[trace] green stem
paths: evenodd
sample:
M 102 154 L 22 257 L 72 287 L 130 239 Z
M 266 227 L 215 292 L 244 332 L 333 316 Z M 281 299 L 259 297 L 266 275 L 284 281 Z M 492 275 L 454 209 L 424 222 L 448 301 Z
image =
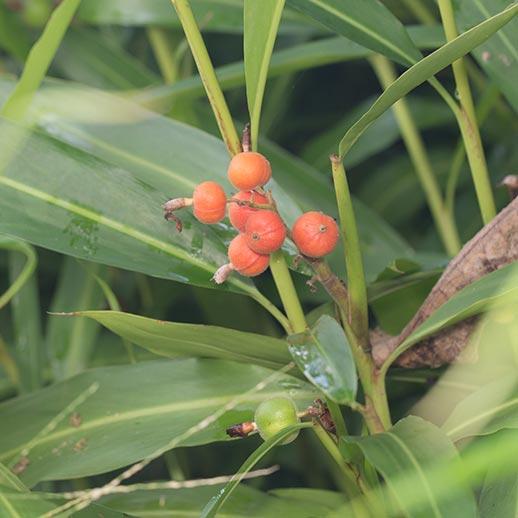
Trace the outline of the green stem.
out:
M 192 11 L 189 4 L 188 0 L 170 0 L 175 8 L 189 44 L 201 78 L 223 139 L 230 154 L 235 155 L 241 151 L 241 143 L 222 91 L 218 81 L 206 47 Z
M 174 51 L 168 38 L 168 34 L 166 30 L 160 27 L 154 26 L 150 26 L 147 30 L 147 35 L 151 45 L 153 52 L 162 75 L 166 84 L 173 84 L 178 78 L 178 69 Z
M 340 222 L 340 229 L 345 251 L 345 260 L 349 293 L 349 303 L 347 320 L 363 349 L 368 349 L 368 314 L 367 293 L 358 232 L 348 184 L 342 160 L 337 155 L 331 155 L 331 161 L 334 185 L 336 196 Z
M 402 0 L 406 6 L 414 15 L 417 20 L 426 25 L 434 25 L 436 22 L 434 15 L 429 11 L 428 7 L 424 5 L 418 0 Z
M 312 429 L 315 433 L 315 434 L 338 468 L 345 481 L 344 488 L 351 501 L 360 501 L 359 497 L 363 494 L 357 481 L 356 474 L 345 462 L 336 444 L 320 424 L 315 423 Z
M 304 313 L 289 270 L 281 250 L 272 253 L 270 260 L 270 268 L 277 288 L 290 323 L 291 333 L 302 333 L 307 329 L 307 325 Z
M 402 136 L 424 192 L 438 232 L 448 255 L 455 256 L 462 247 L 454 221 L 450 213 L 446 210 L 440 189 L 432 165 L 420 134 L 413 119 L 405 99 L 400 99 L 392 108 L 401 131 Z M 375 55 L 369 60 L 380 82 L 384 88 L 388 88 L 396 79 L 396 75 L 394 67 L 388 59 L 380 55 Z
M 292 334 L 293 330 L 292 326 L 290 322 L 284 313 L 277 308 L 269 299 L 256 290 L 249 295 L 268 311 L 279 323 L 287 334 Z
M 465 148 L 461 139 L 457 145 L 451 164 L 448 176 L 448 180 L 446 188 L 445 199 L 445 205 L 452 218 L 454 217 L 454 212 L 455 192 L 465 159 Z M 487 118 L 495 104 L 499 101 L 500 95 L 499 89 L 496 85 L 492 84 L 485 89 L 476 109 L 477 122 L 481 126 Z
M 459 120 L 461 132 L 467 155 L 483 220 L 486 225 L 496 214 L 496 209 L 489 178 L 485 156 L 477 123 L 473 101 L 465 66 L 463 59 L 458 59 L 452 66 L 461 108 L 461 116 Z M 451 0 L 438 0 L 439 7 L 447 41 L 451 41 L 457 37 L 458 33 Z

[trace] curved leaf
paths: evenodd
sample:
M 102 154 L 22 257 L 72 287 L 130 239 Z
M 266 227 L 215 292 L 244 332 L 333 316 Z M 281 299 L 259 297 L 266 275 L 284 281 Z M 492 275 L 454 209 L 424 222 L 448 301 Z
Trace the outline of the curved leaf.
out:
M 514 20 L 484 43 L 481 47 L 474 49 L 473 53 L 479 64 L 500 89 L 514 108 L 518 112 L 518 91 L 516 87 L 518 83 L 518 20 Z M 508 0 L 454 0 L 453 4 L 458 25 L 462 30 L 466 30 L 505 9 L 509 4 Z
M 345 439 L 358 445 L 367 459 L 383 477 L 391 490 L 391 484 L 405 477 L 413 481 L 413 494 L 409 499 L 409 506 L 406 502 L 406 493 L 401 491 L 393 491 L 393 495 L 406 516 L 413 517 L 445 517 L 459 516 L 466 517 L 476 517 L 476 508 L 473 494 L 459 486 L 453 494 L 441 497 L 434 494 L 434 487 L 437 481 L 427 469 L 436 463 L 445 462 L 458 463 L 460 459 L 454 446 L 437 427 L 417 417 L 411 416 L 400 421 L 392 428 L 385 432 L 365 437 L 349 438 Z M 423 500 L 420 506 L 414 506 L 415 498 L 418 494 Z
M 480 514 L 480 518 L 494 518 L 498 517 L 505 518 L 511 518 L 518 513 L 518 473 L 512 473 L 506 476 L 502 476 L 496 468 L 490 467 L 482 488 L 479 502 Z
M 99 389 L 75 409 L 81 420 L 79 426 L 69 421 L 68 416 L 47 433 L 37 438 L 27 456 L 30 462 L 20 477 L 28 486 L 42 480 L 74 478 L 112 470 L 146 457 L 231 401 L 251 389 L 273 372 L 260 367 L 224 361 L 187 359 L 183 360 L 163 360 L 116 367 L 109 367 L 94 369 L 29 395 L 13 399 L 0 405 L 0 420 L 3 424 L 0 439 L 0 461 L 9 464 L 16 463 L 21 450 L 80 393 L 97 382 Z M 181 444 L 188 446 L 229 439 L 225 432 L 226 428 L 234 423 L 252 419 L 257 404 L 267 398 L 288 393 L 303 409 L 316 396 L 309 385 L 288 375 L 280 374 L 278 378 L 263 390 L 246 396 L 234 409 L 226 413 L 214 423 Z
M 287 364 L 291 360 L 285 341 L 267 336 L 244 332 L 213 326 L 168 322 L 115 311 L 78 311 L 73 314 L 95 320 L 116 334 L 156 354 L 169 357 L 187 356 L 195 357 L 218 358 L 260 365 L 272 368 L 279 368 Z
M 354 361 L 349 343 L 342 328 L 335 319 L 327 315 L 322 315 L 311 329 L 304 333 L 288 336 L 289 348 L 293 358 L 306 377 L 310 381 L 336 403 L 347 404 L 354 402 L 357 389 L 357 375 Z
M 512 304 L 518 301 L 518 264 L 513 263 L 483 277 L 462 289 L 441 306 L 406 338 L 389 357 L 384 365 L 384 370 L 402 353 L 418 342 L 446 327 L 496 306 Z
M 514 374 L 484 385 L 469 395 L 458 404 L 441 428 L 452 441 L 457 441 L 466 437 L 478 435 L 485 435 L 506 428 L 518 428 L 518 381 Z
M 0 249 L 4 249 L 22 253 L 26 258 L 25 264 L 22 270 L 14 281 L 4 293 L 0 295 L 0 309 L 6 305 L 12 298 L 24 285 L 29 279 L 35 270 L 37 263 L 37 257 L 33 247 L 23 241 L 18 240 L 0 235 Z
M 303 43 L 276 51 L 272 55 L 268 72 L 268 78 L 325 65 L 340 62 L 363 58 L 373 54 L 371 50 L 343 37 L 331 37 Z M 140 103 L 162 113 L 166 112 L 171 108 L 171 103 L 185 98 L 192 99 L 206 95 L 200 76 L 194 76 L 179 81 L 172 85 L 165 85 L 152 87 L 130 94 L 131 98 Z M 440 26 L 409 26 L 408 31 L 417 48 L 436 48 L 444 43 L 444 35 Z M 223 90 L 240 86 L 245 83 L 244 62 L 237 62 L 217 67 L 216 74 Z
M 255 518 L 312 518 L 324 516 L 331 510 L 339 506 L 345 500 L 341 494 L 328 491 L 304 489 L 275 490 L 267 493 L 258 490 L 248 485 L 242 484 L 235 488 L 225 503 L 224 509 L 217 516 L 232 518 L 250 517 Z M 111 495 L 101 500 L 102 504 L 110 508 L 136 516 L 145 518 L 153 516 L 200 516 L 206 502 L 213 496 L 216 491 L 223 489 L 224 485 L 218 486 L 170 490 L 143 490 L 124 495 Z M 307 495 L 307 499 L 298 497 Z M 310 498 L 315 493 L 314 499 Z
M 337 32 L 402 64 L 409 65 L 420 59 L 421 55 L 408 35 L 400 21 L 378 0 L 288 0 L 289 5 L 312 17 L 330 29 Z
M 134 177 L 126 171 L 108 164 L 78 150 L 37 133 L 31 133 L 25 140 L 16 158 L 10 162 L 0 180 L 0 231 L 67 254 L 161 277 L 211 287 L 211 275 L 219 265 L 227 261 L 224 244 L 210 227 L 198 224 L 190 214 L 182 215 L 185 230 L 178 234 L 172 225 L 163 220 L 161 206 L 165 197 L 155 189 Z M 254 292 L 250 283 L 234 275 L 226 287 L 239 291 Z M 0 121 L 0 130 L 3 146 L 16 139 L 10 131 L 14 126 L 5 121 Z
M 514 4 L 508 8 L 459 36 L 431 54 L 421 60 L 406 71 L 395 81 L 390 85 L 372 106 L 345 134 L 339 145 L 340 156 L 344 156 L 368 127 L 398 100 L 441 70 L 466 54 L 485 41 L 507 23 L 512 20 L 518 12 L 518 5 Z
M 171 6 L 170 0 L 111 0 L 107 2 L 103 0 L 83 0 L 77 16 L 86 23 L 98 25 L 123 25 L 140 26 L 153 25 L 179 27 L 180 23 Z M 190 3 L 197 19 L 203 20 L 204 29 L 208 31 L 231 33 L 242 33 L 242 14 L 243 6 L 241 0 L 195 0 Z M 289 34 L 297 34 L 318 31 L 295 13 L 287 12 L 280 31 Z
M 1 116 L 18 120 L 24 113 L 32 97 L 43 80 L 66 31 L 79 5 L 81 0 L 64 0 L 53 12 L 42 34 L 28 54 L 23 73 L 10 97 L 0 110 Z
M 244 0 L 244 60 L 247 98 L 251 124 L 251 132 L 252 148 L 257 149 L 260 116 L 270 59 L 284 6 L 285 0 L 263 0 L 259 3 L 255 0 Z
M 211 518 L 215 516 L 227 499 L 237 487 L 245 474 L 249 472 L 270 450 L 296 431 L 306 428 L 310 428 L 314 424 L 306 422 L 287 427 L 279 432 L 259 446 L 248 458 L 243 464 L 232 480 L 214 497 L 207 503 L 200 516 L 202 518 Z

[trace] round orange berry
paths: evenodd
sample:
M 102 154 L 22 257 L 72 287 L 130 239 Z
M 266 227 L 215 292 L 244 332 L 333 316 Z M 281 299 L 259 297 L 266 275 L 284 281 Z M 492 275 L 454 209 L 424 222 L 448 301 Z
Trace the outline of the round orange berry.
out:
M 207 181 L 199 184 L 195 189 L 193 195 L 193 212 L 195 217 L 201 222 L 207 224 L 212 224 L 217 223 L 225 217 L 226 205 L 227 202 L 226 195 L 223 189 L 218 183 L 211 181 Z
M 235 270 L 236 270 L 242 275 L 249 277 L 257 276 L 265 271 L 269 264 L 269 256 L 265 255 L 259 254 L 250 249 L 246 242 L 246 238 L 244 234 L 239 234 L 230 242 L 228 249 L 228 255 L 230 262 Z
M 286 228 L 281 218 L 276 212 L 268 210 L 261 210 L 249 216 L 245 229 L 246 242 L 253 251 L 262 254 L 269 254 L 279 249 L 282 245 L 286 237 Z
M 247 205 L 241 205 L 236 202 L 231 202 L 228 209 L 228 213 L 231 224 L 240 232 L 244 232 L 246 223 L 250 215 L 258 211 L 259 209 L 251 207 Z M 267 197 L 255 192 L 245 191 L 241 191 L 231 197 L 232 199 L 240 201 L 250 202 L 258 204 L 267 204 L 268 200 Z
M 228 177 L 231 183 L 238 189 L 244 191 L 250 191 L 262 186 L 270 180 L 272 172 L 269 161 L 261 154 L 256 152 L 246 151 L 248 152 L 242 152 L 234 156 L 231 161 L 228 168 Z
M 312 211 L 304 214 L 297 219 L 292 230 L 292 238 L 301 253 L 309 257 L 316 258 L 322 257 L 333 251 L 339 239 L 339 229 L 334 219 L 320 212 Z

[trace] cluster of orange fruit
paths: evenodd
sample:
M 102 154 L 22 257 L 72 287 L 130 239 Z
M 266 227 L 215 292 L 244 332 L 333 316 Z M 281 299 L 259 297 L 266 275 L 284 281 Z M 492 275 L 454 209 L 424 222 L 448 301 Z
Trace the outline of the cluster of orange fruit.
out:
M 244 276 L 252 277 L 263 273 L 268 267 L 270 254 L 281 248 L 288 234 L 288 230 L 278 213 L 270 193 L 262 188 L 271 179 L 272 171 L 269 161 L 261 154 L 251 151 L 245 151 L 233 156 L 228 168 L 228 179 L 239 192 L 228 199 L 224 189 L 215 181 L 204 181 L 196 187 L 191 198 L 179 198 L 168 201 L 164 206 L 166 219 L 179 220 L 172 214 L 176 209 L 192 205 L 194 215 L 201 223 L 214 224 L 224 219 L 228 208 L 228 214 L 231 224 L 240 232 L 230 243 L 228 249 L 229 263 L 220 267 L 214 276 L 215 283 L 223 283 L 233 269 Z M 339 238 L 339 229 L 334 219 L 320 212 L 312 211 L 303 214 L 296 221 L 289 235 L 302 255 L 312 258 L 320 258 L 330 253 L 335 247 Z

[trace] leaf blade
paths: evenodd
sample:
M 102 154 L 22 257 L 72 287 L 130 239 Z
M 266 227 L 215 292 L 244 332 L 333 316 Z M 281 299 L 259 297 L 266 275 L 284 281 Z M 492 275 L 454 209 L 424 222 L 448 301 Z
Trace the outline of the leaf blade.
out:
M 459 36 L 428 56 L 421 60 L 406 71 L 393 83 L 384 92 L 364 115 L 346 132 L 339 145 L 339 154 L 343 158 L 366 129 L 371 125 L 373 121 L 386 111 L 398 100 L 407 94 L 417 86 L 430 78 L 439 71 L 469 52 L 474 48 L 482 43 L 512 19 L 518 12 L 518 6 L 512 4 L 510 7 Z
M 247 99 L 251 123 L 251 131 L 252 149 L 257 150 L 261 110 L 270 60 L 281 17 L 284 7 L 285 0 L 264 0 L 260 3 L 253 0 L 245 0 L 244 5 L 244 59 Z
M 322 315 L 309 331 L 288 337 L 289 349 L 293 358 L 308 380 L 321 390 L 335 402 L 343 404 L 351 404 L 355 400 L 357 388 L 357 375 L 350 345 L 342 328 L 335 319 L 327 315 Z
M 160 321 L 117 311 L 78 311 L 73 314 L 95 320 L 113 332 L 126 339 L 157 354 L 172 358 L 182 356 L 218 358 L 256 364 L 272 368 L 279 368 L 289 363 L 290 357 L 284 341 L 266 336 L 213 326 Z

